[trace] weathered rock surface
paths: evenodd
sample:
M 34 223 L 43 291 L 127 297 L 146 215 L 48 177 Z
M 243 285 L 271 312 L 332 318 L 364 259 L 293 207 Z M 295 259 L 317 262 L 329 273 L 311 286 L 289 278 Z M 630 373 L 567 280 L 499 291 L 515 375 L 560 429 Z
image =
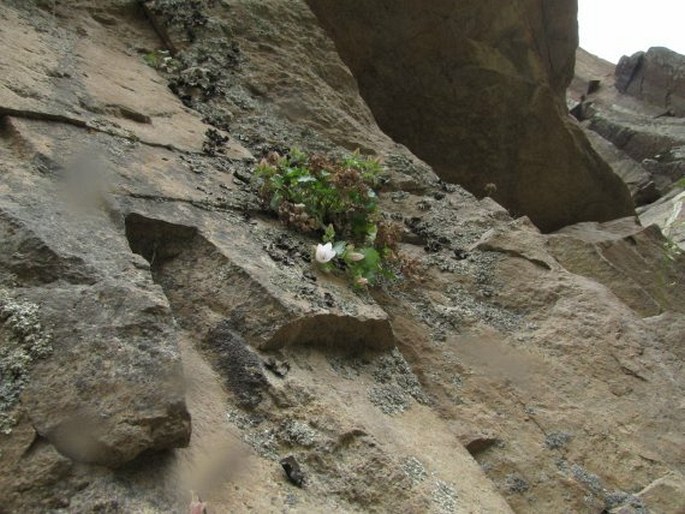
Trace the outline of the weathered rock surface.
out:
M 356 77 L 361 92 L 382 129 L 434 167 L 439 177 L 460 184 L 477 196 L 486 196 L 486 184 L 497 186 L 492 196 L 516 215 L 525 215 L 546 232 L 579 221 L 602 221 L 632 214 L 632 204 L 624 186 L 592 149 L 578 128 L 568 118 L 563 100 L 565 89 L 572 77 L 577 35 L 575 2 L 562 0 L 551 2 L 528 1 L 523 4 L 504 7 L 497 2 L 462 2 L 457 6 L 453 1 L 422 2 L 311 0 L 309 4 L 334 38 L 337 48 Z M 473 20 L 490 19 L 485 25 Z
M 636 206 L 642 206 L 653 202 L 659 198 L 660 194 L 655 185 L 649 172 L 638 162 L 623 151 L 618 149 L 615 145 L 597 133 L 591 130 L 586 130 L 585 133 L 593 147 L 602 158 L 610 165 L 612 169 L 624 182 L 628 187 L 632 197 Z
M 657 188 L 661 194 L 665 193 L 674 182 L 685 176 L 685 128 L 678 118 L 655 118 L 635 113 L 600 111 L 591 118 L 589 122 L 590 129 L 596 132 L 641 164 L 650 174 Z
M 388 349 L 396 344 L 386 313 L 377 305 L 360 302 L 344 281 L 318 284 L 315 276 L 304 276 L 296 265 L 308 265 L 311 260 L 311 239 L 283 233 L 271 220 L 245 219 L 242 215 L 233 213 L 209 213 L 173 203 L 151 207 L 148 202 L 131 203 L 131 213 L 126 218 L 126 232 L 133 251 L 145 257 L 151 264 L 153 278 L 162 286 L 174 309 L 197 331 L 205 333 L 227 318 L 240 325 L 241 335 L 255 347 L 263 349 L 279 349 L 290 344 L 328 344 L 350 349 L 359 344 L 379 349 Z M 329 326 L 331 332 L 320 333 L 320 325 Z M 181 219 L 185 225 L 176 225 L 170 221 Z
M 558 236 L 550 237 L 547 244 L 551 254 L 569 271 L 592 278 L 610 289 L 627 305 L 644 317 L 659 315 L 664 311 L 673 309 L 682 312 L 685 305 L 685 289 L 681 287 L 685 280 L 676 249 L 671 249 L 672 255 L 664 251 L 665 240 L 656 223 L 643 229 L 631 218 L 601 225 L 589 223 L 575 225 L 561 230 Z M 640 266 L 641 262 L 653 262 L 658 267 L 648 270 Z
M 682 249 L 685 250 L 685 187 L 679 186 L 674 188 L 671 192 L 652 204 L 640 209 L 638 212 L 641 222 L 646 225 L 654 224 L 660 227 L 664 234 L 668 238 Z
M 641 216 L 647 212 L 653 213 L 642 219 L 644 226 L 656 222 L 667 236 L 680 232 L 679 224 L 671 222 L 666 225 L 672 213 L 676 212 L 674 220 L 678 217 L 678 201 L 671 202 L 678 194 L 682 185 L 679 181 L 685 178 L 685 130 L 681 117 L 664 116 L 664 108 L 620 91 L 620 80 L 614 86 L 613 81 L 614 65 L 580 49 L 577 54 L 576 75 L 569 90 L 572 102 L 583 100 L 585 119 L 582 125 L 593 145 L 619 176 L 628 184 Z M 600 81 L 599 88 L 587 96 L 587 86 L 592 81 Z M 628 65 L 626 61 L 622 67 L 616 68 L 617 78 L 622 77 Z M 667 84 L 661 84 L 661 96 L 669 96 Z M 650 87 L 652 91 L 656 91 L 657 85 L 655 81 Z M 656 202 L 663 195 L 663 201 Z M 673 77 L 679 76 L 675 71 Z M 680 238 L 675 236 L 679 244 Z
M 202 496 L 210 512 L 598 512 L 632 504 L 658 509 L 680 504 L 683 451 L 682 293 L 672 282 L 682 280 L 683 256 L 670 250 L 655 228 L 640 229 L 631 218 L 614 224 L 581 225 L 546 237 L 525 218 L 515 220 L 491 198 L 477 199 L 459 187 L 440 181 L 426 165 L 380 131 L 334 45 L 303 0 L 154 1 L 167 10 L 145 12 L 126 0 L 82 1 L 77 4 L 9 1 L 0 5 L 1 38 L 12 34 L 12 66 L 3 68 L 0 83 L 12 91 L 2 117 L 0 280 L 0 338 L 32 359 L 24 370 L 23 394 L 13 409 L 12 433 L 0 437 L 0 494 L 8 511 L 187 513 L 191 488 Z M 320 273 L 310 261 L 315 239 L 287 230 L 263 211 L 248 182 L 257 158 L 292 146 L 335 154 L 358 147 L 383 158 L 389 178 L 379 196 L 384 215 L 405 225 L 402 252 L 417 263 L 420 279 L 357 294 L 339 276 Z M 125 109 L 84 112 L 75 94 L 94 76 L 85 99 L 105 105 L 119 92 L 139 107 L 128 132 L 111 125 Z M 303 489 L 290 483 L 278 462 L 292 454 L 306 477 Z M 193 425 L 188 448 L 157 452 L 157 448 L 185 445 L 189 427 L 181 390 Z M 564 62 L 553 58 L 560 76 L 546 86 L 551 91 L 566 80 Z M 158 63 L 162 43 L 178 50 L 172 62 Z M 260 364 L 271 358 L 289 370 L 283 377 Z M 31 345 L 48 328 L 50 345 Z M 128 72 L 109 76 L 109 62 Z M 120 463 L 115 471 L 92 463 Z M 79 432 L 64 430 L 80 419 Z M 180 97 L 168 93 L 169 81 Z
M 622 56 L 615 68 L 615 87 L 624 94 L 635 78 L 644 58 L 645 52 L 641 51 L 629 56 Z
M 631 56 L 623 56 L 616 67 L 616 87 L 621 93 L 625 93 L 660 107 L 671 116 L 685 117 L 685 57 L 664 47 L 653 47 L 644 52 L 639 52 Z
M 148 449 L 175 447 L 186 445 L 190 434 L 190 422 L 179 385 L 182 374 L 168 302 L 158 287 L 146 280 L 146 267 L 131 254 L 125 238 L 105 212 L 63 201 L 63 195 L 69 194 L 52 177 L 66 170 L 48 156 L 60 151 L 58 147 L 46 155 L 30 144 L 28 133 L 18 128 L 22 124 L 5 118 L 3 124 L 14 129 L 13 135 L 4 132 L 0 142 L 3 152 L 3 195 L 0 201 L 0 259 L 2 286 L 12 292 L 13 301 L 35 305 L 43 332 L 49 332 L 53 351 L 32 363 L 21 397 L 21 404 L 38 435 L 46 439 L 66 455 L 77 460 L 107 465 L 120 465 Z M 26 134 L 21 151 L 15 147 L 17 133 Z M 5 368 L 2 373 L 18 373 Z

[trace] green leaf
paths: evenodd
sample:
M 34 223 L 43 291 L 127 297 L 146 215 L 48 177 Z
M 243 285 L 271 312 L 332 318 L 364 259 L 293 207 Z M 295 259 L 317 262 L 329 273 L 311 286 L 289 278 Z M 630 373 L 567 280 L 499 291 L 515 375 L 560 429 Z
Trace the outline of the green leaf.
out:
M 302 173 L 300 169 L 295 167 L 289 167 L 285 169 L 284 177 L 288 179 L 294 179 L 298 177 Z
M 275 211 L 278 211 L 278 207 L 279 208 L 282 201 L 282 197 L 280 193 L 276 192 L 272 198 L 270 204 L 270 208 Z
M 375 241 L 375 240 L 377 236 L 378 228 L 376 224 L 371 224 L 367 226 L 366 234 L 368 241 L 372 242 Z
M 336 255 L 342 255 L 345 251 L 347 245 L 346 241 L 339 241 L 333 244 L 333 249 L 336 253 Z
M 335 234 L 336 236 L 335 230 L 332 224 L 329 224 L 326 228 L 324 233 L 323 240 L 324 243 L 331 242 L 335 239 Z
M 290 149 L 289 154 L 290 160 L 298 163 L 307 161 L 307 155 L 303 151 L 296 147 L 294 147 Z
M 372 268 L 377 268 L 380 262 L 381 258 L 379 252 L 375 248 L 371 247 L 366 247 L 359 250 L 365 257 L 364 261 L 359 261 L 364 263 L 365 267 Z

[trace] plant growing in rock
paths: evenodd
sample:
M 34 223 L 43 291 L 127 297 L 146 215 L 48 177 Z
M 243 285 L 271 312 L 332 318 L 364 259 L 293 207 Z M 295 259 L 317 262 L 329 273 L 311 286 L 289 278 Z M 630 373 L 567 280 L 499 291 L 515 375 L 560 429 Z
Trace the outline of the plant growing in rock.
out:
M 378 208 L 378 198 L 375 189 L 379 184 L 382 169 L 378 160 L 364 157 L 356 152 L 342 159 L 333 159 L 319 155 L 310 156 L 296 149 L 291 149 L 285 156 L 272 152 L 258 164 L 255 173 L 258 193 L 266 208 L 275 213 L 285 224 L 302 232 L 318 234 L 322 242 L 316 247 L 315 260 L 324 270 L 343 269 L 357 287 L 376 284 L 380 278 L 394 278 L 398 260 L 397 247 L 400 231 L 395 225 L 382 220 Z
M 157 70 L 168 72 L 172 71 L 177 66 L 177 62 L 174 58 L 170 56 L 170 52 L 167 50 L 156 50 L 145 53 L 142 57 L 145 63 Z

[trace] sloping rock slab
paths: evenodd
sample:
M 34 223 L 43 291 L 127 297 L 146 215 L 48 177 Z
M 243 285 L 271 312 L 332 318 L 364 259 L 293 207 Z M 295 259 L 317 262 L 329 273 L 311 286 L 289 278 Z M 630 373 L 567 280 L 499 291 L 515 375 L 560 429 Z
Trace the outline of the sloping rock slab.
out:
M 362 345 L 367 349 L 384 349 L 395 345 L 394 335 L 386 313 L 372 300 L 356 294 L 346 280 L 323 274 L 315 275 L 316 270 L 310 263 L 315 241 L 287 232 L 276 222 L 253 219 L 248 223 L 235 213 L 207 212 L 182 203 L 153 204 L 129 200 L 130 214 L 126 217 L 127 233 L 133 251 L 142 255 L 151 262 L 153 275 L 164 289 L 174 309 L 197 333 L 207 333 L 223 320 L 230 320 L 232 327 L 257 349 L 271 350 L 294 344 L 314 344 L 349 349 Z M 171 222 L 183 218 L 186 224 L 182 226 Z
M 527 217 L 523 217 L 511 222 L 507 227 L 499 229 L 491 229 L 482 235 L 479 241 L 473 245 L 472 249 L 495 252 L 527 260 L 543 269 L 560 271 L 561 267 L 555 259 L 551 257 L 545 247 L 545 239 Z
M 685 251 L 685 189 L 681 187 L 676 187 L 668 194 L 654 203 L 637 210 L 642 224 L 647 225 L 655 224 L 659 226 L 666 237 Z
M 79 30 L 88 37 L 82 37 L 71 31 L 46 30 L 38 32 L 36 25 L 54 22 L 53 15 L 25 4 L 27 11 L 10 9 L 0 5 L 0 15 L 7 20 L 0 35 L 0 44 L 4 48 L 3 79 L 0 85 L 0 113 L 37 119 L 60 120 L 79 126 L 122 136 L 154 145 L 178 148 L 184 151 L 201 152 L 208 125 L 203 122 L 198 114 L 184 107 L 164 85 L 157 71 L 144 62 L 143 53 L 136 59 L 131 59 L 131 49 L 112 34 L 113 29 L 98 22 L 84 8 L 79 17 Z M 239 159 L 250 154 L 232 138 L 228 138 L 225 152 Z M 138 44 L 154 48 L 158 42 L 150 36 L 150 31 L 138 30 L 133 26 Z
M 649 172 L 637 162 L 621 150 L 595 132 L 587 129 L 585 133 L 593 147 L 597 152 L 612 168 L 614 172 L 625 182 L 629 189 L 636 206 L 648 204 L 658 199 L 659 193 L 653 181 Z
M 634 219 L 629 218 L 605 224 L 585 223 L 568 227 L 549 237 L 547 243 L 548 250 L 568 271 L 591 278 L 606 286 L 624 302 L 642 316 L 652 316 L 671 309 L 681 311 L 685 305 L 685 290 L 681 287 L 685 278 L 683 255 L 670 249 L 666 240 L 657 226 L 653 225 L 643 228 L 636 224 Z M 646 266 L 646 262 L 659 263 L 656 270 Z M 655 270 L 659 279 L 654 280 Z

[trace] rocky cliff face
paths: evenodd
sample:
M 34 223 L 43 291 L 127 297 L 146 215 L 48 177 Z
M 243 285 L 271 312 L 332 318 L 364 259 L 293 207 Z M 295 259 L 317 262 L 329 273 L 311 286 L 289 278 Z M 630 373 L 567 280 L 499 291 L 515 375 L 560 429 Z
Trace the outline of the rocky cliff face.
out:
M 77 2 L 9 1 L 0 4 L 0 147 L 0 467 L 0 512 L 187 512 L 193 489 L 212 512 L 524 512 L 679 511 L 684 495 L 682 334 L 685 328 L 684 258 L 655 227 L 642 228 L 634 218 L 576 224 L 546 236 L 526 217 L 515 218 L 489 197 L 479 198 L 439 178 L 429 166 L 379 128 L 380 119 L 360 73 L 332 23 L 333 3 L 277 0 L 178 1 L 81 0 Z M 286 228 L 264 210 L 250 181 L 259 158 L 290 147 L 337 156 L 357 148 L 382 160 L 386 178 L 378 197 L 384 217 L 402 225 L 400 249 L 416 268 L 415 278 L 356 292 L 339 275 L 324 273 L 311 262 L 316 238 Z M 524 136 L 508 149 L 555 176 L 570 159 L 604 184 L 597 158 L 573 123 L 563 117 L 559 98 L 570 76 L 571 32 L 555 43 L 557 24 L 573 28 L 571 4 L 531 3 L 491 21 L 493 10 L 466 6 L 454 15 L 471 34 L 500 30 L 517 44 L 499 54 L 472 37 L 468 52 L 492 60 L 492 74 L 473 73 L 495 104 L 521 107 Z M 525 142 L 547 126 L 569 144 L 556 157 Z M 510 111 L 503 108 L 500 119 L 483 106 L 472 118 L 473 130 L 497 132 Z M 604 198 L 595 187 L 600 219 L 631 212 L 622 196 Z M 562 209 L 583 220 L 565 192 L 554 188 L 556 225 Z M 405 60 L 407 83 L 432 69 Z M 344 12 L 339 27 L 356 19 Z M 427 18 L 417 17 L 415 28 L 426 27 Z
M 362 95 L 383 130 L 429 163 L 443 180 L 460 184 L 478 197 L 486 196 L 488 183 L 496 187 L 492 197 L 517 215 L 526 215 L 545 232 L 576 222 L 594 220 L 602 221 L 632 214 L 632 205 L 625 187 L 599 158 L 566 114 L 565 90 L 573 75 L 574 53 L 577 46 L 576 2 L 567 0 L 518 2 L 503 6 L 501 2 L 405 1 L 357 1 L 313 0 L 308 3 L 335 40 L 339 52 L 356 77 Z
M 576 75 L 570 89 L 571 102 L 577 104 L 573 111 L 582 119 L 582 125 L 592 144 L 618 175 L 628 184 L 644 225 L 656 223 L 675 244 L 685 249 L 685 211 L 683 205 L 685 170 L 685 131 L 682 114 L 678 114 L 679 85 L 682 81 L 681 56 L 665 49 L 656 48 L 632 57 L 624 57 L 617 67 L 582 50 L 578 51 Z M 587 87 L 594 82 L 591 92 Z
M 617 90 L 663 108 L 671 116 L 685 116 L 685 56 L 681 55 L 666 48 L 654 47 L 645 52 L 639 52 L 630 57 L 624 56 L 617 65 L 615 73 Z

